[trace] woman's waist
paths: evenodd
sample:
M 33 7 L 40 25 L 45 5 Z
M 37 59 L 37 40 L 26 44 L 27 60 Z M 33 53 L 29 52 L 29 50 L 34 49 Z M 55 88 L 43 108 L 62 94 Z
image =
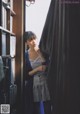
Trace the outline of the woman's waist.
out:
M 33 82 L 36 86 L 37 85 L 45 83 L 47 79 L 47 77 L 45 73 L 36 73 L 38 74 L 34 75 Z
M 45 76 L 47 74 L 44 72 L 38 72 L 33 76 Z

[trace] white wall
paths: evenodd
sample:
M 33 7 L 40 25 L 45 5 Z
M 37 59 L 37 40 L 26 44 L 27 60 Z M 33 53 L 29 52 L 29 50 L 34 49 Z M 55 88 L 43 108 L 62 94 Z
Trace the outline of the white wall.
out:
M 26 28 L 25 28 L 27 32 L 29 30 L 34 32 L 37 36 L 38 40 L 37 42 L 39 43 L 39 42 L 42 32 L 45 22 L 46 17 L 47 15 L 51 0 L 35 0 L 35 4 L 31 4 L 28 8 L 26 5 L 26 23 L 25 21 L 26 25 Z

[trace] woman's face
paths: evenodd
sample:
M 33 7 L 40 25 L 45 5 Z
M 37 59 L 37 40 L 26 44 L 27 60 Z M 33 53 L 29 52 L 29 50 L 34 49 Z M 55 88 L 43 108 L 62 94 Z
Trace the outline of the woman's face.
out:
M 27 45 L 32 48 L 36 47 L 36 38 L 32 37 L 27 40 Z

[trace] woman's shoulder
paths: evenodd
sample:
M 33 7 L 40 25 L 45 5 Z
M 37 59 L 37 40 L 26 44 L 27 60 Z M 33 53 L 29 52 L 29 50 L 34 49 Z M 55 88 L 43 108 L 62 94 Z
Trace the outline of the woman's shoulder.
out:
M 38 54 L 42 54 L 41 53 L 39 48 L 36 50 Z
M 37 51 L 37 52 L 39 56 L 42 60 L 43 61 L 45 61 L 45 59 L 42 54 L 39 48 Z
M 25 52 L 25 59 L 27 59 L 28 61 L 29 57 L 29 53 L 27 49 Z
M 38 55 L 42 57 L 43 58 L 42 54 L 39 48 L 37 51 Z

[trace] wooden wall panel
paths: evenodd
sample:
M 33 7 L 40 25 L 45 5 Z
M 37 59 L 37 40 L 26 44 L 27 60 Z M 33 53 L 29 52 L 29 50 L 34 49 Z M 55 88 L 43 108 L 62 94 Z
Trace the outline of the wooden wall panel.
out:
M 23 39 L 24 27 L 24 0 L 14 0 L 14 4 L 13 7 L 14 5 L 13 9 L 16 14 L 14 17 L 13 24 L 13 33 L 17 34 L 16 35 L 16 81 L 18 89 L 17 93 L 18 91 L 17 98 L 17 104 L 16 104 L 18 111 L 17 109 L 17 113 L 22 114 L 23 112 L 23 108 L 22 110 L 23 106 L 23 75 L 24 71 L 23 73 L 24 69 L 23 70 L 24 63 L 23 65 L 24 57 L 24 48 L 23 41 L 24 43 Z

